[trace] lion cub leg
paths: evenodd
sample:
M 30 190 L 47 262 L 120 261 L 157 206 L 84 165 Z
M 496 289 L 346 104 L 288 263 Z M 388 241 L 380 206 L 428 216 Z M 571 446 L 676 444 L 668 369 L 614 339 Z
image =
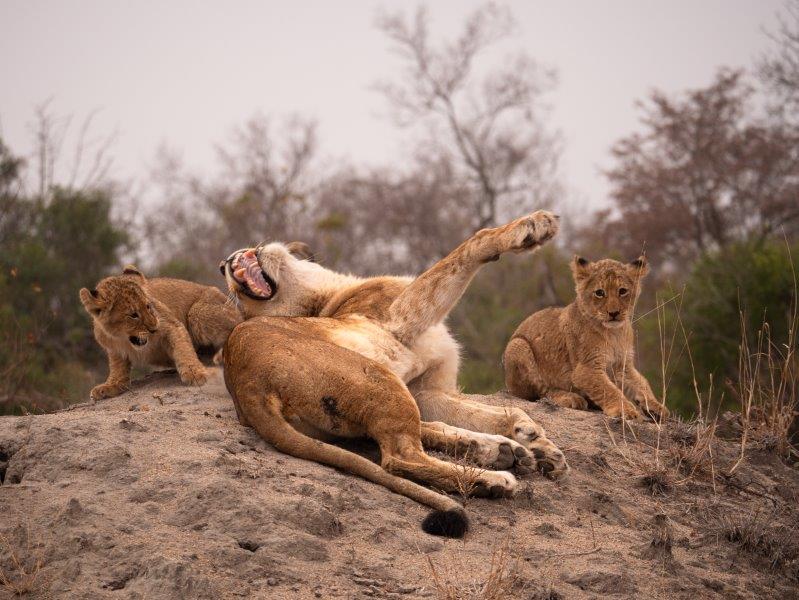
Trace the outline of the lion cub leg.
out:
M 166 345 L 171 358 L 174 362 L 180 378 L 183 383 L 190 385 L 204 385 L 207 378 L 205 369 L 198 357 L 186 328 L 179 322 L 175 320 L 168 323 L 165 327 Z
M 633 366 L 628 364 L 615 378 L 616 385 L 620 388 L 625 395 L 635 402 L 649 415 L 656 420 L 668 418 L 670 412 L 662 403 L 658 401 L 647 379 Z
M 90 399 L 95 402 L 99 400 L 117 396 L 129 389 L 131 364 L 129 360 L 123 356 L 108 351 L 109 373 L 106 382 L 94 387 L 90 393 Z
M 579 364 L 574 368 L 573 379 L 575 386 L 583 392 L 609 416 L 630 419 L 639 419 L 641 415 L 635 405 L 628 400 L 622 392 L 610 379 L 604 369 L 583 364 Z
M 459 300 L 479 268 L 486 263 L 497 260 L 502 253 L 531 250 L 552 238 L 558 231 L 558 218 L 546 211 L 538 211 L 503 226 L 479 231 L 417 278 L 399 294 L 390 306 L 388 329 L 403 343 L 410 344 L 422 333 L 432 326 L 442 322 Z
M 566 408 L 581 410 L 587 410 L 589 405 L 586 399 L 578 393 L 564 390 L 551 390 L 546 394 L 546 398 L 556 405 Z

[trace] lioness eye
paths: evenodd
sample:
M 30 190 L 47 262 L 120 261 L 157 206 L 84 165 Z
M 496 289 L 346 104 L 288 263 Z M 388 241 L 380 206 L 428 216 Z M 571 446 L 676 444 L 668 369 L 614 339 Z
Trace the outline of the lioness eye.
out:
M 619 296 L 625 296 L 628 294 L 629 290 L 625 288 L 620 288 L 619 291 Z
M 130 317 L 133 319 L 138 319 L 139 317 L 139 316 L 138 312 L 134 312 L 130 314 Z
M 605 291 L 601 289 L 599 289 L 595 291 L 594 294 L 596 297 L 601 298 L 605 296 Z

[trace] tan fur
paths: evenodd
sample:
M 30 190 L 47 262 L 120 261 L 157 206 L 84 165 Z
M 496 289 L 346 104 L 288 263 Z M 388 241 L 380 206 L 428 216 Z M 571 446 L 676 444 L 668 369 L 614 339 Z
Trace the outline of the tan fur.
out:
M 442 491 L 457 492 L 468 478 L 476 495 L 500 497 L 512 495 L 517 484 L 511 473 L 487 471 L 472 473 L 462 467 L 430 457 L 423 451 L 419 410 L 402 382 L 389 370 L 357 353 L 330 342 L 328 335 L 338 327 L 334 319 L 262 317 L 251 319 L 236 327 L 225 346 L 225 379 L 241 423 L 253 426 L 264 439 L 285 453 L 339 468 L 363 477 L 440 511 L 454 511 L 462 515 L 463 508 L 451 498 L 408 481 L 405 477 L 429 484 Z M 368 436 L 380 444 L 381 466 L 356 454 L 321 441 L 333 437 L 357 437 Z
M 564 407 L 586 409 L 590 400 L 610 416 L 639 417 L 639 406 L 651 414 L 667 416 L 668 411 L 655 397 L 649 384 L 634 366 L 634 340 L 631 319 L 642 279 L 649 270 L 644 256 L 627 265 L 608 259 L 592 263 L 576 256 L 572 264 L 577 294 L 575 301 L 564 308 L 548 308 L 531 315 L 515 331 L 505 351 L 503 359 L 507 389 L 514 395 L 531 400 L 545 396 Z
M 514 466 L 523 473 L 535 465 L 555 478 L 569 470 L 562 452 L 546 438 L 543 429 L 521 410 L 480 405 L 457 392 L 458 346 L 442 323 L 480 267 L 503 253 L 529 250 L 549 240 L 558 230 L 557 220 L 549 213 L 540 211 L 501 227 L 479 232 L 418 278 L 384 277 L 365 279 L 334 272 L 293 255 L 284 244 L 272 243 L 255 248 L 258 264 L 275 286 L 270 299 L 254 299 L 247 294 L 248 287 L 232 274 L 248 248 L 234 253 L 222 264 L 230 289 L 235 293 L 248 320 L 234 331 L 225 349 L 225 379 L 238 407 L 241 423 L 253 425 L 260 434 L 288 453 L 346 469 L 434 507 L 438 506 L 419 497 L 420 491 L 378 474 L 356 455 L 310 438 L 364 435 L 377 439 L 383 454 L 383 466 L 393 473 L 449 490 L 464 476 L 460 469 L 425 456 L 422 445 L 443 450 L 471 448 L 481 465 L 501 469 Z M 478 486 L 504 494 L 511 494 L 516 484 L 511 474 L 483 472 Z M 336 398 L 337 420 L 324 415 L 324 397 Z
M 176 279 L 160 278 L 148 280 L 134 266 L 127 266 L 122 275 L 105 278 L 98 283 L 95 290 L 81 289 L 79 293 L 81 301 L 93 320 L 95 338 L 108 354 L 109 374 L 106 382 L 93 388 L 90 395 L 95 400 L 116 396 L 127 390 L 130 383 L 130 370 L 132 366 L 175 366 L 183 383 L 202 386 L 206 380 L 206 373 L 196 354 L 196 349 L 205 348 L 215 351 L 221 349 L 230 332 L 242 319 L 241 313 L 227 302 L 227 298 L 216 288 Z M 147 342 L 143 345 L 135 345 L 131 340 L 131 336 Z

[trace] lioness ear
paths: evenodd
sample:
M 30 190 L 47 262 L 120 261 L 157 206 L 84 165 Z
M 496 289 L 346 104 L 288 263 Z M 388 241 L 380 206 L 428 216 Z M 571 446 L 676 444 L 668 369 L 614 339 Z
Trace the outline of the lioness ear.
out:
M 105 306 L 105 304 L 100 298 L 96 289 L 90 290 L 83 288 L 79 291 L 79 295 L 81 302 L 86 310 L 89 314 L 95 316 L 99 314 Z
M 316 262 L 315 255 L 307 244 L 303 242 L 295 241 L 287 244 L 286 248 L 292 255 L 301 260 L 307 260 L 311 262 Z
M 143 275 L 136 266 L 132 265 L 126 265 L 123 270 L 123 274 L 136 276 L 142 279 L 144 279 Z
M 642 255 L 629 263 L 629 267 L 633 273 L 636 277 L 641 278 L 645 277 L 649 272 L 649 267 L 648 262 L 645 256 Z
M 588 275 L 590 262 L 586 259 L 577 255 L 575 255 L 571 264 L 571 268 L 575 281 L 578 281 L 583 279 Z

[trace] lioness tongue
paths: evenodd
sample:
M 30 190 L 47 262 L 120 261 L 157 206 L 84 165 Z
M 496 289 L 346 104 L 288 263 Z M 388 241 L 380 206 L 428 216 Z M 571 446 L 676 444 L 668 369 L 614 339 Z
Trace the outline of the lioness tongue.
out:
M 237 278 L 245 280 L 252 291 L 267 297 L 271 295 L 271 288 L 264 278 L 262 271 L 253 251 L 248 251 L 240 256 L 238 263 L 238 269 L 233 273 Z

